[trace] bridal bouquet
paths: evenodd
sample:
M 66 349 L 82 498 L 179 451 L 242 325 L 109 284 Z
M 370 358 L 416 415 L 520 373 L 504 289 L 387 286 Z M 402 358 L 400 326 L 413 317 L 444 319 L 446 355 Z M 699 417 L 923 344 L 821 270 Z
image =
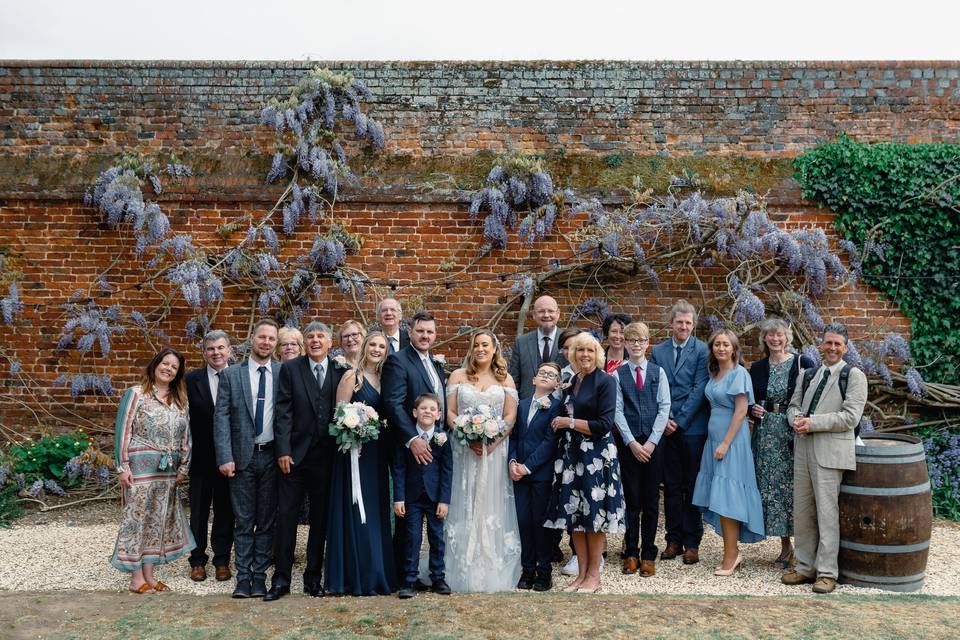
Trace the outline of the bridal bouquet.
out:
M 329 434 L 335 438 L 340 451 L 345 452 L 349 450 L 358 448 L 366 442 L 376 439 L 384 425 L 375 409 L 361 402 L 339 402 L 334 413 L 334 422 L 329 425 Z
M 462 444 L 477 442 L 484 444 L 491 444 L 506 432 L 506 424 L 501 417 L 495 415 L 490 405 L 481 404 L 466 410 L 454 419 L 454 434 Z

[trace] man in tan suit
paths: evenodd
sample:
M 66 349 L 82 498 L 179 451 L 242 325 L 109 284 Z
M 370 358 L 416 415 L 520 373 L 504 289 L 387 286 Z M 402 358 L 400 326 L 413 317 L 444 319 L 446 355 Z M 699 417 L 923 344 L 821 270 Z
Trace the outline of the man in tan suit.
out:
M 855 469 L 855 429 L 861 418 L 866 400 L 868 387 L 866 377 L 860 369 L 850 368 L 846 376 L 842 375 L 846 364 L 842 359 L 847 350 L 847 328 L 835 322 L 825 327 L 820 348 L 823 362 L 804 391 L 803 384 L 797 384 L 787 412 L 788 421 L 795 431 L 794 478 L 794 516 L 796 568 L 782 575 L 782 583 L 790 585 L 813 583 L 814 593 L 831 593 L 835 588 L 838 574 L 839 526 L 838 498 L 843 471 Z M 841 377 L 847 377 L 845 396 L 841 391 Z

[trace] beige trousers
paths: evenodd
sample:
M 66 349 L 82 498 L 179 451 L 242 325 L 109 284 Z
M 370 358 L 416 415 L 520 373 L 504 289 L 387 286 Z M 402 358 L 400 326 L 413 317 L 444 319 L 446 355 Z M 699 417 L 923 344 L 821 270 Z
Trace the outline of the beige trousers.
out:
M 796 568 L 798 572 L 809 577 L 838 577 L 839 525 L 838 497 L 844 470 L 824 467 L 818 464 L 814 448 L 814 438 L 820 435 L 808 435 L 795 438 L 794 475 L 794 521 Z

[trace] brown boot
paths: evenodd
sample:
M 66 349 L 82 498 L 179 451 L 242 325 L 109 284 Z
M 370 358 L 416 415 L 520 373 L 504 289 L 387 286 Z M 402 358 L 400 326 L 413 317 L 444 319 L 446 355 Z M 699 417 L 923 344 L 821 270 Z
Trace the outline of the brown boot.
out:
M 190 578 L 194 581 L 199 582 L 206 580 L 207 576 L 206 571 L 204 566 L 200 565 L 201 566 L 195 566 L 191 568 Z
M 699 562 L 699 556 L 698 549 L 693 548 L 689 548 L 684 551 L 682 558 L 683 564 L 687 565 L 691 565 L 695 564 Z
M 684 553 L 683 546 L 677 543 L 670 542 L 661 554 L 660 556 L 661 560 L 671 560 Z
M 785 573 L 781 576 L 781 582 L 786 585 L 797 585 L 811 583 L 815 583 L 815 578 L 803 574 L 795 570 L 792 570 Z
M 655 562 L 652 560 L 642 560 L 640 563 L 639 572 L 642 577 L 650 577 L 655 575 L 656 571 Z

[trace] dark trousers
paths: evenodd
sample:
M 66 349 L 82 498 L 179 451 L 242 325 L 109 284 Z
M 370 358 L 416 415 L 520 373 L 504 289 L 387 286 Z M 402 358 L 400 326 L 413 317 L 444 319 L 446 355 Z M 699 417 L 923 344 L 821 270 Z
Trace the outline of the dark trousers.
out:
M 396 575 L 402 578 L 405 574 L 407 547 L 407 526 L 405 520 L 393 514 L 394 529 L 392 539 L 393 551 Z M 396 491 L 392 489 L 391 498 L 391 502 L 395 501 L 393 497 L 396 495 Z M 391 483 L 393 482 L 391 473 Z
M 190 527 L 197 545 L 191 553 L 189 560 L 191 566 L 205 566 L 210 557 L 206 553 L 208 538 L 208 526 L 211 504 L 213 508 L 213 523 L 210 538 L 214 567 L 229 566 L 231 549 L 233 542 L 234 518 L 228 479 L 215 470 L 207 473 L 196 473 L 190 477 L 189 495 L 190 509 Z
M 662 453 L 659 446 L 655 448 L 650 460 L 645 463 L 639 461 L 628 446 L 617 446 L 626 508 L 626 525 L 624 557 L 638 557 L 643 560 L 656 560 L 658 549 L 656 542 L 659 512 L 659 490 Z M 642 444 L 647 438 L 637 440 Z
M 679 544 L 686 548 L 698 549 L 703 535 L 703 524 L 701 510 L 692 504 L 692 497 L 706 439 L 706 434 L 689 436 L 678 430 L 672 434 L 661 439 L 664 491 L 664 510 L 667 542 Z
M 521 563 L 524 573 L 537 571 L 546 574 L 551 572 L 551 559 L 553 548 L 551 530 L 543 527 L 543 523 L 546 519 L 547 509 L 552 487 L 552 479 L 538 482 L 523 479 L 514 483 L 515 500 L 521 543 Z
M 309 496 L 310 503 L 306 566 L 304 573 L 304 586 L 319 584 L 321 580 L 328 522 L 328 498 L 332 465 L 332 453 L 315 444 L 309 448 L 302 462 L 293 466 L 289 474 L 280 473 L 278 521 L 274 571 L 272 583 L 273 587 L 290 585 L 300 510 L 305 496 Z
M 264 580 L 270 563 L 277 506 L 277 466 L 272 446 L 262 451 L 255 451 L 249 463 L 244 469 L 236 471 L 234 477 L 230 479 L 230 494 L 235 517 L 234 538 L 235 560 L 237 580 Z
M 443 521 L 436 516 L 437 504 L 424 493 L 417 500 L 405 502 L 406 513 L 405 522 L 407 546 L 403 556 L 404 560 L 403 580 L 405 585 L 413 585 L 419 576 L 419 561 L 422 538 L 423 522 L 426 518 L 429 549 L 429 567 L 431 583 L 445 578 L 444 554 L 445 550 Z

